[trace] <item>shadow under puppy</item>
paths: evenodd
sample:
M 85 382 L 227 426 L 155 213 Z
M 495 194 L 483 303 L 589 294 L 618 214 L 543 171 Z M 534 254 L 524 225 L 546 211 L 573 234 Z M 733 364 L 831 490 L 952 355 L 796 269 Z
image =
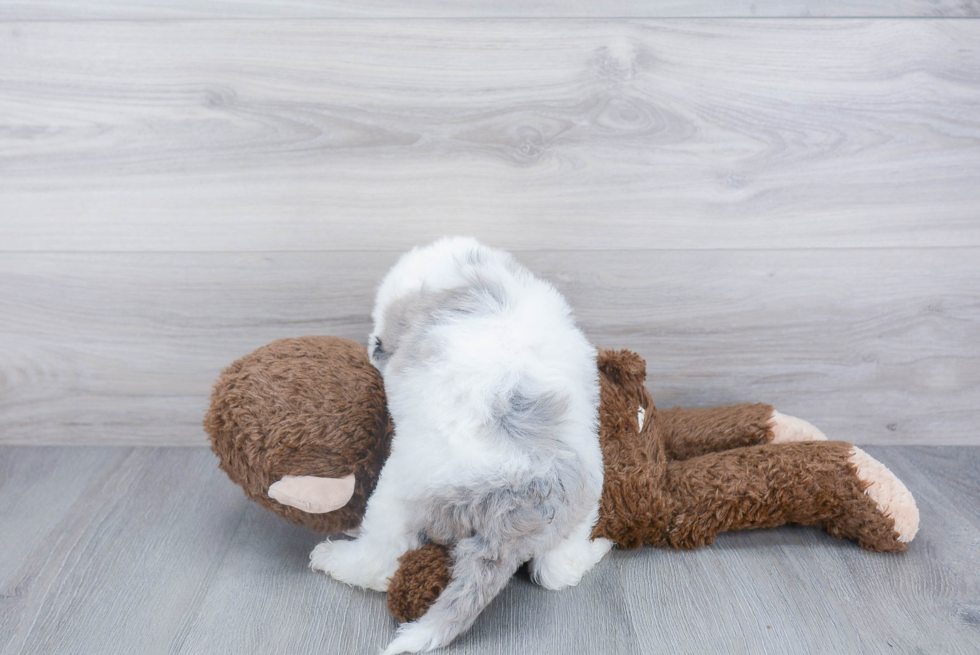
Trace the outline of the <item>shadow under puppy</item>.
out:
M 523 563 L 530 561 L 531 578 L 551 590 L 573 585 L 612 547 L 612 541 L 592 538 L 603 487 L 603 465 L 598 434 L 599 379 L 595 349 L 576 326 L 567 302 L 551 285 L 535 277 L 507 253 L 482 246 L 473 239 L 444 239 L 405 254 L 385 277 L 378 291 L 369 343 L 370 359 L 382 374 L 390 413 L 396 425 L 390 452 L 366 509 L 359 536 L 353 541 L 324 541 L 311 554 L 312 567 L 345 582 L 384 592 L 405 553 L 429 542 L 452 547 L 453 578 L 422 618 L 401 627 L 385 653 L 415 652 L 444 646 L 467 629 Z

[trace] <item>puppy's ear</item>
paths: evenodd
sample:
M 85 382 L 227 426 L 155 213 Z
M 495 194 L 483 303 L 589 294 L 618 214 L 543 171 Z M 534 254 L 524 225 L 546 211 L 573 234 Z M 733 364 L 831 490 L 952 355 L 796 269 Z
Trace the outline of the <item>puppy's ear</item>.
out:
M 618 382 L 623 382 L 629 379 L 634 379 L 642 383 L 646 376 L 646 364 L 644 359 L 634 352 L 629 350 L 608 350 L 600 349 L 597 359 L 598 368 L 609 377 Z

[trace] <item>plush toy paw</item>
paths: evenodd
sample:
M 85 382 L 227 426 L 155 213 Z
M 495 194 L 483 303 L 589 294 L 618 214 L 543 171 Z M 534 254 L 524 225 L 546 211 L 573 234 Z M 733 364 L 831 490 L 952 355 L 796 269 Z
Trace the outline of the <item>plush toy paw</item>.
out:
M 828 439 L 825 434 L 807 421 L 773 410 L 770 420 L 770 428 L 773 434 L 772 443 L 785 443 L 807 441 L 824 441 Z
M 315 547 L 310 556 L 310 565 L 313 570 L 322 572 L 342 582 L 382 592 L 387 590 L 390 578 L 397 569 L 397 555 L 392 563 L 387 557 L 376 554 L 372 555 L 371 550 L 357 540 L 349 541 L 334 541 L 326 540 Z
M 854 467 L 860 480 L 868 485 L 864 493 L 874 501 L 879 512 L 894 522 L 894 528 L 898 541 L 904 544 L 910 542 L 918 531 L 919 521 L 919 512 L 913 496 L 901 481 L 886 467 L 859 448 L 853 447 L 849 460 Z
M 530 564 L 530 573 L 533 581 L 549 590 L 557 590 L 578 584 L 585 573 L 589 570 L 611 549 L 614 542 L 600 538 L 595 540 L 581 541 L 567 541 L 540 557 L 534 558 Z

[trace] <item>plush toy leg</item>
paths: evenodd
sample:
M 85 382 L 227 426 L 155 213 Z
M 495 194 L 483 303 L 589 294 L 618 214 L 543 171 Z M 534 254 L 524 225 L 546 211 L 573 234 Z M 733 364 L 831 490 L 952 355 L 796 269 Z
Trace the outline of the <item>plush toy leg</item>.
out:
M 825 441 L 762 445 L 709 454 L 697 458 L 667 463 L 667 485 L 673 511 L 668 540 L 672 546 L 688 549 L 712 543 L 719 532 L 753 528 L 773 527 L 789 523 L 821 526 L 836 537 L 856 539 L 864 549 L 891 552 L 904 551 L 918 528 L 918 512 L 911 494 L 887 468 L 849 443 Z
M 685 409 L 677 407 L 659 413 L 660 426 L 664 436 L 667 458 L 676 460 L 687 459 L 709 453 L 754 445 L 803 441 L 826 440 L 826 436 L 818 429 L 807 421 L 780 413 L 769 404 L 757 403 L 701 409 Z
M 773 439 L 773 417 L 776 412 L 771 405 L 760 403 L 700 409 L 687 409 L 676 407 L 658 413 L 668 459 L 683 460 L 713 452 L 767 443 Z

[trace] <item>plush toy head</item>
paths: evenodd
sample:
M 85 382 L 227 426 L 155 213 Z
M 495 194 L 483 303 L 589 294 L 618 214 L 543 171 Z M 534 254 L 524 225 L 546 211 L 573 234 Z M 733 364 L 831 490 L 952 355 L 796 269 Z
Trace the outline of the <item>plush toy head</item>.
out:
M 213 388 L 210 408 L 203 422 L 223 471 L 246 491 L 246 496 L 294 523 L 325 534 L 356 530 L 389 450 L 393 426 L 387 411 L 382 378 L 370 362 L 363 346 L 338 337 L 306 337 L 276 341 L 235 362 L 223 372 Z
M 220 465 L 232 481 L 241 486 L 249 498 L 292 522 L 325 534 L 356 531 L 390 448 L 394 426 L 388 413 L 381 375 L 369 360 L 365 346 L 330 335 L 277 340 L 236 361 L 221 373 L 213 388 L 210 408 L 203 422 Z M 642 488 L 662 484 L 662 469 L 659 476 L 641 475 L 629 462 L 638 457 L 643 460 L 661 460 L 651 450 L 664 450 L 656 439 L 636 440 L 638 409 L 654 410 L 644 385 L 645 362 L 631 351 L 600 351 L 598 363 L 603 382 L 602 422 L 610 436 L 603 444 L 605 460 L 625 463 L 623 467 L 607 467 L 606 512 L 598 527 L 621 544 L 642 542 L 628 513 L 616 507 L 645 508 L 660 497 L 653 493 L 636 495 Z M 622 484 L 612 484 L 626 474 Z

